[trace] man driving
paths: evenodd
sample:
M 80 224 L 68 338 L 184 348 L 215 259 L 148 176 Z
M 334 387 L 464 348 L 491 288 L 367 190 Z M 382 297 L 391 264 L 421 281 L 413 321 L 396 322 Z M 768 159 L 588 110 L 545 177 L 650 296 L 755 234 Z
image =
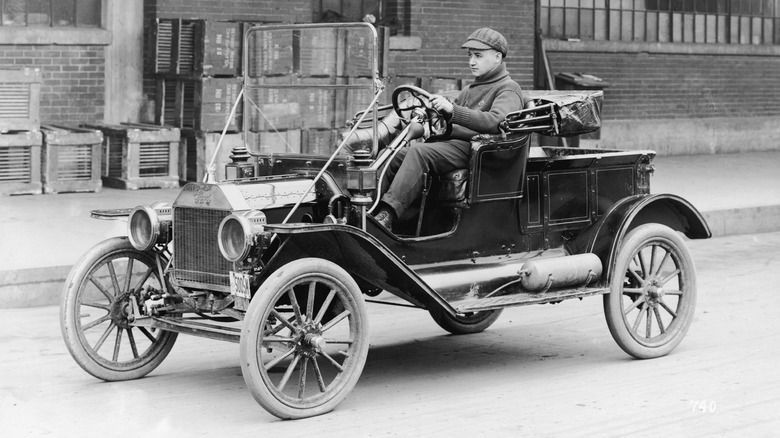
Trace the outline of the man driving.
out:
M 478 134 L 499 134 L 499 124 L 509 112 L 522 108 L 521 88 L 509 75 L 504 62 L 508 49 L 507 40 L 498 32 L 489 28 L 482 28 L 473 32 L 461 47 L 468 50 L 469 69 L 475 80 L 463 89 L 453 101 L 438 95 L 432 95 L 430 102 L 434 108 L 452 124 L 452 131 L 448 139 L 429 143 L 417 142 L 401 150 L 389 164 L 386 175 L 391 184 L 382 197 L 375 219 L 388 230 L 392 230 L 394 221 L 407 215 L 411 207 L 421 198 L 426 175 L 441 175 L 453 170 L 467 168 L 469 158 L 471 137 Z

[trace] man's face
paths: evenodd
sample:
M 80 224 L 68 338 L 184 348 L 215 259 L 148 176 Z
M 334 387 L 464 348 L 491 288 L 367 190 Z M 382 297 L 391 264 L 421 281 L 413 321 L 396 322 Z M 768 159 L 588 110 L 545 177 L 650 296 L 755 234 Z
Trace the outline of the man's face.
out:
M 502 56 L 500 52 L 492 49 L 479 50 L 475 49 L 468 49 L 469 64 L 473 77 L 480 77 L 491 71 L 499 65 L 502 61 Z

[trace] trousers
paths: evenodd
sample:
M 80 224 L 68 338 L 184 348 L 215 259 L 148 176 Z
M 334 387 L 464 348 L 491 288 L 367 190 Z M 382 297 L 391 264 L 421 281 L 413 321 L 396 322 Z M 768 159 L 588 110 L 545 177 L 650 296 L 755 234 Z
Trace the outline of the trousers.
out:
M 425 181 L 425 175 L 442 175 L 453 170 L 467 168 L 470 150 L 470 142 L 463 140 L 449 140 L 438 142 L 426 143 L 418 142 L 402 149 L 388 165 L 385 178 L 390 184 L 380 200 L 395 211 L 396 218 L 403 219 L 409 212 L 411 207 L 421 199 Z M 383 188 L 388 183 L 383 183 Z

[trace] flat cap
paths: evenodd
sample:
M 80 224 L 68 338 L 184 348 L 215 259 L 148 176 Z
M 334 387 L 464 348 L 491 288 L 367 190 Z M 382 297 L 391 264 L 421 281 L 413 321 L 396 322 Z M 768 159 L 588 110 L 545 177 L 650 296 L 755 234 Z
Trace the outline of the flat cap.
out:
M 506 39 L 501 33 L 489 28 L 480 28 L 472 33 L 467 39 L 467 41 L 461 46 L 462 48 L 482 50 L 493 49 L 499 52 L 504 56 L 506 56 L 508 49 L 508 44 Z

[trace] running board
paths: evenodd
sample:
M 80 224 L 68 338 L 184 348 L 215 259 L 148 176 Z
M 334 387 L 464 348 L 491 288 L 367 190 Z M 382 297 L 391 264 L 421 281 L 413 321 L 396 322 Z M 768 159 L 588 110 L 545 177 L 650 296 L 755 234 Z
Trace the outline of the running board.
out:
M 566 289 L 555 291 L 551 291 L 540 293 L 517 293 L 508 295 L 480 298 L 468 298 L 450 303 L 458 313 L 468 313 L 480 311 L 498 309 L 507 307 L 550 303 L 570 299 L 604 294 L 609 292 L 609 288 L 589 288 L 583 287 L 574 289 Z
M 236 343 L 240 343 L 240 335 L 241 329 L 214 323 L 199 322 L 188 319 L 171 319 L 155 317 L 147 317 L 136 320 L 133 324 L 135 326 L 147 327 L 212 339 Z

